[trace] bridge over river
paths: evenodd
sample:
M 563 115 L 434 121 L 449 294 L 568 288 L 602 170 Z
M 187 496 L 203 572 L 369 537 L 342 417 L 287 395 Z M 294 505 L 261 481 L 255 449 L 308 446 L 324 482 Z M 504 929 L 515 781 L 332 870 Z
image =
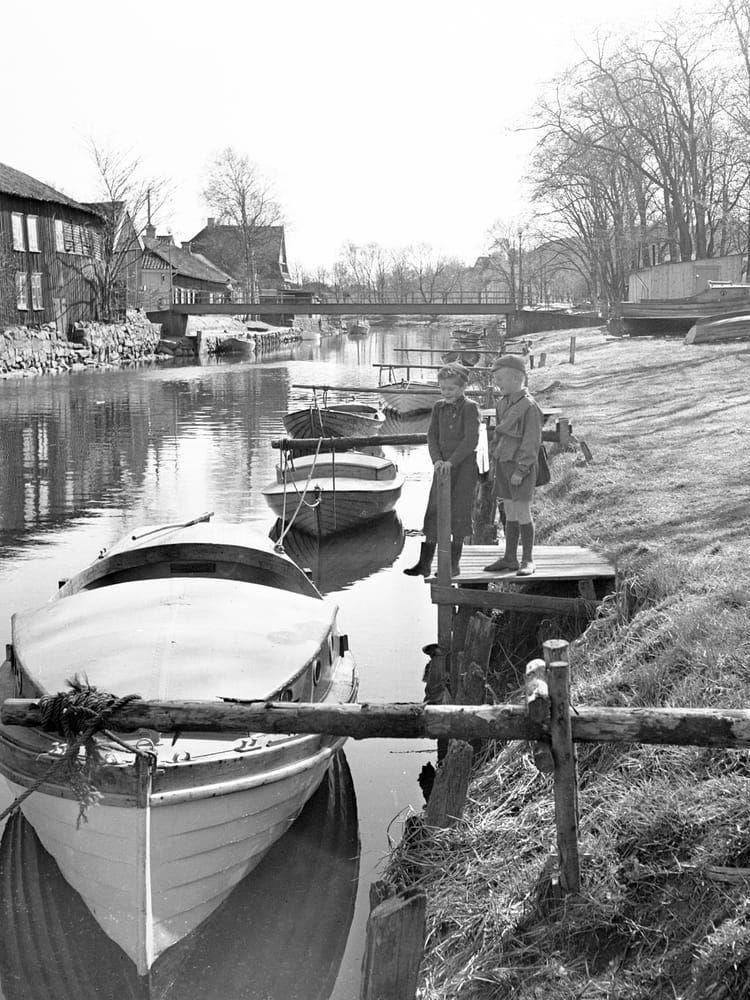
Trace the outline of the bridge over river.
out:
M 604 321 L 596 314 L 590 313 L 571 314 L 557 310 L 517 309 L 516 304 L 505 301 L 463 301 L 429 302 L 314 302 L 291 298 L 259 303 L 242 302 L 220 303 L 174 303 L 169 311 L 174 316 L 225 315 L 254 315 L 269 319 L 280 316 L 305 315 L 352 316 L 390 316 L 403 315 L 426 316 L 505 316 L 507 332 L 514 335 L 524 335 L 551 329 L 559 329 L 598 325 Z M 166 311 L 151 318 L 159 320 L 166 316 Z

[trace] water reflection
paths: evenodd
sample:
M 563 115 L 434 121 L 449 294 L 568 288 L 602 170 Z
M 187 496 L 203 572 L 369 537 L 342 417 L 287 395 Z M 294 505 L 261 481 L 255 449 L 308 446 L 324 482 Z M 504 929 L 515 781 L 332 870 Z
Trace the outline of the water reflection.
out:
M 359 863 L 359 846 L 356 802 L 351 775 L 341 752 L 333 761 L 327 777 L 290 830 L 206 922 L 159 958 L 147 983 L 138 978 L 134 965 L 100 928 L 77 893 L 66 882 L 20 811 L 7 823 L 0 845 L 0 981 L 6 1000 L 131 1000 L 206 1000 L 215 996 L 227 1000 L 327 1000 L 333 988 L 347 941 L 354 909 Z
M 393 564 L 400 554 L 404 545 L 404 529 L 397 515 L 392 513 L 379 518 L 366 528 L 356 528 L 319 539 L 309 533 L 292 528 L 283 538 L 284 551 L 303 569 L 308 571 L 321 593 L 326 594 L 347 589 L 355 582 L 366 579 L 375 573 Z M 277 521 L 269 535 L 275 541 L 281 536 L 281 522 Z

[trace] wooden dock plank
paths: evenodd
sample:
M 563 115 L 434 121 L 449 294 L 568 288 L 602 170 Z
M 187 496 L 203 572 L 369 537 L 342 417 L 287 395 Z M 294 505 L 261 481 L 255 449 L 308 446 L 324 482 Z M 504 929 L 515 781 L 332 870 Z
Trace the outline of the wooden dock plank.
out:
M 461 560 L 461 573 L 450 581 L 459 586 L 471 583 L 488 584 L 495 581 L 517 584 L 527 584 L 534 581 L 577 580 L 604 578 L 613 579 L 615 575 L 615 567 L 606 557 L 580 546 L 538 546 L 534 548 L 535 573 L 532 577 L 520 576 L 513 571 L 495 572 L 485 572 L 483 567 L 502 555 L 502 546 L 482 545 L 465 545 Z

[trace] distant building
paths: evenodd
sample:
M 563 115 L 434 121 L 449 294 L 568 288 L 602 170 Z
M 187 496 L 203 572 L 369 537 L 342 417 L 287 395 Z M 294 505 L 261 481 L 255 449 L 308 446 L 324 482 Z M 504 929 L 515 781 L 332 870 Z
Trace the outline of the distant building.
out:
M 95 209 L 77 202 L 46 184 L 10 166 L 0 163 L 0 325 L 55 323 L 62 334 L 67 333 L 72 322 L 92 318 L 96 307 L 96 295 L 90 279 L 92 262 L 101 256 L 102 218 Z
M 184 243 L 178 248 L 171 236 L 156 236 L 153 226 L 148 226 L 143 241 L 143 252 L 140 270 L 142 308 L 153 310 L 168 308 L 170 303 L 219 303 L 231 301 L 232 278 L 201 254 L 194 251 L 192 243 Z
M 241 228 L 237 226 L 216 223 L 215 218 L 208 218 L 207 225 L 189 241 L 193 251 L 201 254 L 216 266 L 231 276 L 235 285 L 246 295 L 251 294 Z M 260 301 L 275 299 L 279 294 L 293 286 L 287 259 L 284 226 L 261 226 L 254 231 L 252 250 L 254 261 L 256 289 Z

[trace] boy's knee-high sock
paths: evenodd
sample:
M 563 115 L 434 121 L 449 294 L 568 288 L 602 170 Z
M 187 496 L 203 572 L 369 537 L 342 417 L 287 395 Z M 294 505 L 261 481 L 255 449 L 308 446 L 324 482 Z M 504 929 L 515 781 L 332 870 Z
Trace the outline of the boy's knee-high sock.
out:
M 506 520 L 504 529 L 505 533 L 505 552 L 504 557 L 513 560 L 517 559 L 517 550 L 519 538 L 519 521 Z
M 520 525 L 520 534 L 522 546 L 522 561 L 532 561 L 533 557 L 533 550 L 535 531 L 533 521 L 528 523 Z

